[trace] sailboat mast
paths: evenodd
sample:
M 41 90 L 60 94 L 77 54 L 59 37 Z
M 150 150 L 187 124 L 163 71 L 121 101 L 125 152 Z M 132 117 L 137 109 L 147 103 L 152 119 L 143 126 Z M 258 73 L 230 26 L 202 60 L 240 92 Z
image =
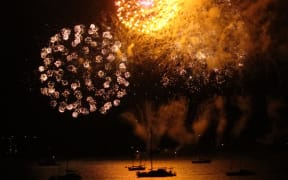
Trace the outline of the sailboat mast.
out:
M 150 127 L 150 151 L 149 149 L 150 153 L 150 157 L 151 171 L 153 169 L 153 165 L 152 156 L 152 150 L 153 152 L 152 146 L 153 142 L 152 141 L 152 136 L 153 132 L 152 131 L 152 127 Z

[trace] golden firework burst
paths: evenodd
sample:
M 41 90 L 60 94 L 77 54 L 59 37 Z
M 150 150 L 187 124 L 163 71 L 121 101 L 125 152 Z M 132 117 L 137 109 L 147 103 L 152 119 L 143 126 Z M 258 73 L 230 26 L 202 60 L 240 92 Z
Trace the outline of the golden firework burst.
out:
M 158 31 L 164 28 L 169 22 L 177 13 L 179 9 L 179 7 L 176 0 L 117 0 L 115 3 L 117 10 L 117 15 L 119 19 L 123 24 L 130 29 L 135 30 L 139 32 L 147 34 Z

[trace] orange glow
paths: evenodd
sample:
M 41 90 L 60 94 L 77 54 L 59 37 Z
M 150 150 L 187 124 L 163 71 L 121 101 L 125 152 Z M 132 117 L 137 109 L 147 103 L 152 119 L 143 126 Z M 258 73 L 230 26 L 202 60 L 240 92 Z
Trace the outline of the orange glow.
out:
M 130 29 L 135 30 L 142 33 L 148 34 L 159 30 L 165 27 L 169 22 L 177 13 L 179 8 L 176 0 L 128 0 L 130 1 L 124 0 L 119 0 L 115 2 L 117 9 L 117 15 L 119 19 L 123 24 Z

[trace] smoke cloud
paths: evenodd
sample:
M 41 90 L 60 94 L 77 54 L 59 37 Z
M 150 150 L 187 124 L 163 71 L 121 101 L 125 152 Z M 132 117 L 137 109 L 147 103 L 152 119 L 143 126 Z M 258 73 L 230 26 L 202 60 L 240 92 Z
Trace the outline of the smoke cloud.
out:
M 172 139 L 182 144 L 188 144 L 192 142 L 193 135 L 185 128 L 185 123 L 187 114 L 188 106 L 188 102 L 186 98 L 183 97 L 178 99 L 172 100 L 165 104 L 157 105 L 151 101 L 147 100 L 142 104 L 139 104 L 136 109 L 133 109 L 133 111 L 125 112 L 121 116 L 133 125 L 135 134 L 147 142 L 149 147 L 149 140 L 151 131 L 152 131 L 153 141 L 153 148 L 157 147 L 161 138 L 165 135 L 169 136 Z
M 288 128 L 285 122 L 284 114 L 287 110 L 287 106 L 284 102 L 284 101 L 279 98 L 273 97 L 267 97 L 267 103 L 266 107 L 267 113 L 267 117 L 270 123 L 270 127 L 268 131 L 264 136 L 263 138 L 258 138 L 258 142 L 265 144 L 271 144 L 283 141 L 282 137 L 284 137 L 288 135 Z
M 235 137 L 239 137 L 241 133 L 244 129 L 245 128 L 247 123 L 249 120 L 251 113 L 252 106 L 251 103 L 251 98 L 247 96 L 239 96 L 235 97 L 235 102 L 239 109 L 241 114 L 235 124 L 231 132 L 234 138 Z
M 256 52 L 264 53 L 269 50 L 269 54 L 272 51 L 277 54 L 282 56 L 283 55 L 287 56 L 288 42 L 287 44 L 288 32 L 288 28 L 287 17 L 285 14 L 285 8 L 288 4 L 286 0 L 259 0 L 247 1 L 239 0 L 234 2 L 239 5 L 239 8 L 249 25 L 250 30 L 253 37 L 254 54 L 256 50 Z

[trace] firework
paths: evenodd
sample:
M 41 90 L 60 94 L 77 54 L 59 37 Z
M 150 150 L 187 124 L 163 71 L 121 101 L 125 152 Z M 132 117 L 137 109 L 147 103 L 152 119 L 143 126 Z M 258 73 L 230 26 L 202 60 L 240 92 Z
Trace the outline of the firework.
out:
M 219 1 L 214 2 L 210 0 L 206 0 L 202 2 L 191 2 L 190 6 L 195 8 L 193 12 L 183 11 L 181 20 L 178 21 L 185 27 L 185 29 L 177 28 L 169 34 L 172 34 L 171 39 L 175 40 L 166 48 L 171 50 L 166 59 L 169 63 L 168 64 L 163 63 L 168 70 L 163 73 L 162 81 L 164 86 L 175 84 L 181 80 L 183 87 L 189 89 L 192 93 L 197 92 L 207 85 L 211 85 L 219 89 L 230 79 L 234 76 L 235 73 L 243 68 L 245 59 L 250 50 L 251 45 L 251 41 L 248 29 L 245 22 L 241 17 L 241 13 L 237 10 L 237 6 L 230 3 L 230 1 Z M 175 23 L 175 27 L 179 27 L 178 23 Z M 177 36 L 177 34 L 181 34 L 181 36 Z
M 113 106 L 119 106 L 121 97 L 122 99 L 127 93 L 126 89 L 129 85 L 128 79 L 131 75 L 127 69 L 127 57 L 121 51 L 121 42 L 114 39 L 111 28 L 99 26 L 92 24 L 88 28 L 81 24 L 73 26 L 75 28 L 63 28 L 61 31 L 50 38 L 49 45 L 41 50 L 42 65 L 40 65 L 38 69 L 40 73 L 40 80 L 42 85 L 40 93 L 51 98 L 50 105 L 55 108 L 61 113 L 68 111 L 72 112 L 72 116 L 76 118 L 80 115 L 87 115 L 93 112 L 99 112 L 103 114 L 107 113 Z
M 148 34 L 159 30 L 165 27 L 173 17 L 177 14 L 178 10 L 177 0 L 117 0 L 115 3 L 117 10 L 117 15 L 120 21 L 124 24 L 129 28 L 136 31 Z
M 119 32 L 121 41 L 127 41 L 126 44 L 130 45 L 129 54 L 133 58 L 133 63 L 145 65 L 148 61 L 155 65 L 153 68 L 154 72 L 160 72 L 162 86 L 180 85 L 194 92 L 200 91 L 201 87 L 211 83 L 217 86 L 221 86 L 230 78 L 232 78 L 234 72 L 244 68 L 246 58 L 252 50 L 253 45 L 247 24 L 242 17 L 237 5 L 228 0 L 222 0 L 216 1 L 212 0 L 192 1 L 178 0 L 175 4 L 177 12 L 172 11 L 173 17 L 170 18 L 168 23 L 157 31 L 150 32 L 149 28 L 138 27 L 134 27 L 137 18 L 132 18 L 133 12 L 141 9 L 139 5 L 140 1 L 117 1 L 118 13 L 118 19 L 120 23 L 125 25 L 127 33 Z M 167 1 L 144 1 L 149 5 L 149 9 L 158 9 L 155 7 L 161 7 L 160 4 Z M 144 21 L 140 23 L 148 22 L 154 24 L 149 15 L 148 16 L 139 18 Z M 134 22 L 130 24 L 129 18 Z M 159 9 L 154 12 L 161 12 Z M 150 33 L 146 32 L 147 28 Z

